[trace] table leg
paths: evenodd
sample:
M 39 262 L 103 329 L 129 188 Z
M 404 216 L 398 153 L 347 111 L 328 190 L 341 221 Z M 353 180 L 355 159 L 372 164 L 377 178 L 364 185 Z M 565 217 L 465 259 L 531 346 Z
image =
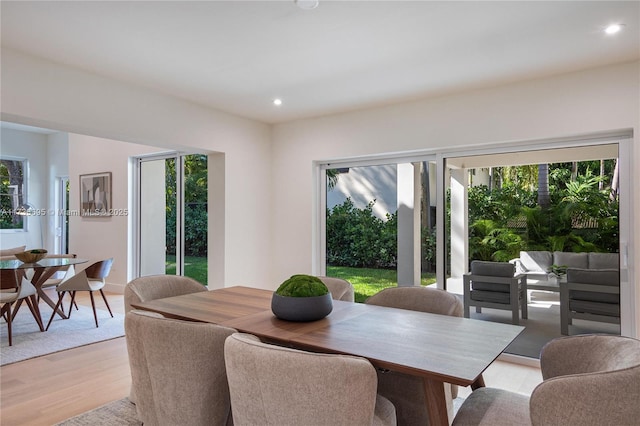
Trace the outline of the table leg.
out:
M 475 390 L 482 387 L 485 387 L 485 383 L 482 375 L 480 375 L 471 385 L 472 390 Z
M 449 426 L 453 419 L 449 419 L 444 386 L 443 382 L 426 378 L 423 378 L 425 393 L 426 403 L 428 411 L 429 421 L 429 426 Z
M 52 309 L 56 309 L 56 304 L 45 292 L 41 286 L 59 269 L 57 268 L 36 268 L 34 275 L 32 279 L 32 283 L 37 290 L 39 298 L 44 300 Z M 68 319 L 61 308 L 57 308 L 56 313 L 64 319 Z

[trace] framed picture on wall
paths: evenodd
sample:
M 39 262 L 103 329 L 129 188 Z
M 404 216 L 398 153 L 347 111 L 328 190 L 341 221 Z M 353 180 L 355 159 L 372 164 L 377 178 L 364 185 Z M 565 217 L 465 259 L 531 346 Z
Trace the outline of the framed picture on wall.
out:
M 111 216 L 112 204 L 112 195 L 111 172 L 105 172 L 103 173 L 85 174 L 80 176 L 80 209 L 81 216 L 91 216 L 96 217 Z

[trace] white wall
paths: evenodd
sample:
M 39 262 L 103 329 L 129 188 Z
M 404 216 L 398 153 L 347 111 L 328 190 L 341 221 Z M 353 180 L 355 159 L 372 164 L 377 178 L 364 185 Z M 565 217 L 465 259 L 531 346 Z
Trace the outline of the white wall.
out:
M 46 165 L 47 135 L 2 127 L 1 132 L 1 138 L 0 155 L 19 158 L 28 160 L 28 171 L 26 183 L 27 198 L 23 201 L 30 203 L 36 210 L 48 209 L 47 198 L 47 188 L 48 176 Z M 8 248 L 26 245 L 27 249 L 43 248 L 46 244 L 46 235 L 41 235 L 41 226 L 44 232 L 46 216 L 26 216 L 27 224 L 27 231 L 0 230 L 0 247 Z M 43 245 L 41 239 L 45 240 Z
M 69 176 L 69 157 L 68 134 L 60 132 L 47 135 L 46 151 L 47 155 L 46 163 L 47 171 L 47 204 L 49 211 L 53 213 L 47 215 L 45 227 L 45 233 L 47 242 L 46 247 L 52 254 L 57 250 L 59 239 L 64 238 L 63 234 L 57 237 L 56 232 L 57 218 L 60 213 L 58 210 L 58 203 L 60 196 L 60 183 L 57 179 Z
M 2 120 L 121 141 L 171 148 L 187 147 L 224 153 L 224 185 L 224 189 L 210 184 L 209 203 L 224 204 L 224 234 L 216 237 L 224 239 L 224 256 L 220 255 L 224 271 L 216 271 L 217 277 L 223 277 L 225 285 L 247 285 L 270 288 L 276 284 L 269 280 L 271 265 L 270 247 L 271 235 L 270 225 L 272 217 L 270 127 L 264 124 L 204 107 L 140 87 L 112 80 L 3 48 L 1 62 Z M 72 152 L 71 162 L 85 160 Z M 111 249 L 122 249 L 119 243 Z
M 128 179 L 130 157 L 158 152 L 158 148 L 82 135 L 68 134 L 70 159 L 69 163 L 70 203 L 70 212 L 80 212 L 79 175 L 86 174 L 108 172 L 112 172 L 112 206 L 114 210 L 128 209 L 130 186 Z M 69 252 L 91 261 L 80 267 L 87 266 L 92 262 L 114 257 L 113 265 L 107 280 L 110 290 L 122 291 L 128 279 L 128 215 L 116 215 L 105 217 L 91 217 L 72 215 L 69 219 Z
M 275 206 L 283 206 L 273 218 L 273 231 L 278 237 L 272 242 L 275 282 L 294 274 L 312 272 L 312 202 L 313 198 L 312 161 L 363 155 L 426 149 L 447 149 L 510 141 L 552 138 L 618 129 L 634 128 L 636 145 L 640 126 L 640 62 L 634 62 L 449 96 L 278 125 L 273 130 L 273 163 L 272 168 Z M 635 195 L 639 189 L 640 171 L 640 148 L 633 151 Z M 639 240 L 640 219 L 634 218 L 636 245 Z M 634 199 L 635 212 L 640 212 L 640 196 Z M 640 264 L 640 250 L 636 249 L 633 264 Z M 636 291 L 636 306 L 640 306 L 640 291 Z
M 125 141 L 170 147 L 181 145 L 224 153 L 224 201 L 224 225 L 224 285 L 242 284 L 273 289 L 292 273 L 311 272 L 312 248 L 313 160 L 412 150 L 476 146 L 480 144 L 559 137 L 631 127 L 637 133 L 640 126 L 640 62 L 629 63 L 471 92 L 273 126 L 263 124 L 206 108 L 139 87 L 121 83 L 9 50 L 2 49 L 2 120 Z M 633 149 L 635 192 L 640 179 L 640 150 Z M 640 219 L 634 219 L 634 239 L 638 242 Z M 635 250 L 631 264 L 640 264 L 640 250 Z M 640 197 L 634 197 L 634 209 L 640 213 Z M 210 188 L 210 203 L 217 201 Z M 636 305 L 640 306 L 639 290 L 636 294 Z

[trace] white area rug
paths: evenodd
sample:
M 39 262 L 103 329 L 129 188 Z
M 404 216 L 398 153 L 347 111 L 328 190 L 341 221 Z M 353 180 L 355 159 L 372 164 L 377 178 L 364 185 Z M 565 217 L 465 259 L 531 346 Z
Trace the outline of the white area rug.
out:
M 91 307 L 79 305 L 79 310 L 73 309 L 70 319 L 64 320 L 56 315 L 48 331 L 40 332 L 39 328 L 28 307 L 24 302 L 12 324 L 12 346 L 8 345 L 7 325 L 4 319 L 0 320 L 0 365 L 5 365 L 32 358 L 80 346 L 124 336 L 124 315 L 114 313 L 114 318 L 110 317 L 108 311 L 97 309 L 99 327 L 95 328 L 95 323 Z M 40 307 L 43 322 L 45 327 L 50 317 L 52 309 L 42 301 Z

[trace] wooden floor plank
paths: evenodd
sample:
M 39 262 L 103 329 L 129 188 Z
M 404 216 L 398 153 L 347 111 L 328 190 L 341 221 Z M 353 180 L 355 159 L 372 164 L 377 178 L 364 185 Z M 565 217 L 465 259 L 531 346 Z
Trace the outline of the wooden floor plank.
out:
M 50 425 L 104 404 L 127 396 L 130 388 L 130 373 L 125 339 L 122 337 L 12 364 L 0 367 L 0 424 L 10 426 L 31 425 Z M 106 293 L 113 312 L 124 313 L 123 296 Z M 88 294 L 77 295 L 79 303 L 90 306 Z

